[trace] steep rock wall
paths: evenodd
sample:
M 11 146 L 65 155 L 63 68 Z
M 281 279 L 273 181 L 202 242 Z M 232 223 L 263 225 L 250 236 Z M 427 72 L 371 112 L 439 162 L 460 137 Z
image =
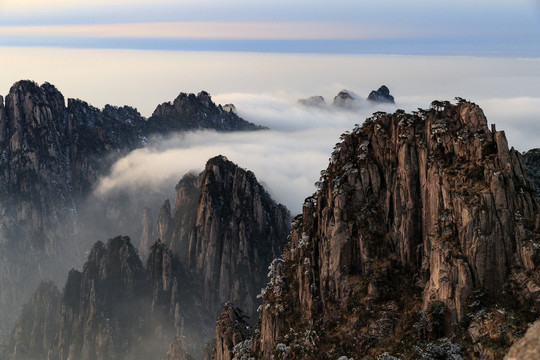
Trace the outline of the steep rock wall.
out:
M 443 337 L 456 333 L 465 354 L 477 353 L 488 358 L 498 358 L 530 319 L 535 317 L 535 307 L 526 304 L 538 304 L 539 287 L 537 270 L 539 237 L 538 224 L 538 206 L 534 198 L 534 187 L 525 175 L 525 167 L 520 154 L 508 146 L 503 132 L 490 132 L 483 112 L 477 105 L 460 100 L 456 106 L 446 102 L 434 102 L 431 109 L 408 114 L 400 110 L 394 114 L 377 113 L 350 133 L 343 134 L 332 155 L 328 169 L 322 172 L 318 191 L 304 203 L 302 216 L 294 219 L 290 242 L 285 250 L 283 261 L 274 263 L 273 276 L 264 294 L 260 331 L 253 340 L 254 352 L 263 359 L 286 353 L 323 359 L 344 355 L 357 357 L 381 355 L 386 349 L 409 359 L 419 355 L 410 350 L 427 351 L 435 346 L 452 348 Z M 489 331 L 498 325 L 507 327 L 501 339 Z M 497 317 L 495 308 L 502 310 L 506 318 Z M 493 348 L 493 338 L 502 343 Z
M 187 174 L 176 187 L 177 193 L 175 209 L 171 213 L 169 201 L 166 201 L 160 212 L 157 234 L 179 257 L 186 270 L 192 274 L 206 312 L 213 317 L 217 317 L 225 303 L 231 301 L 238 304 L 249 317 L 255 318 L 257 305 L 256 295 L 266 283 L 267 266 L 275 256 L 279 255 L 290 227 L 290 215 L 285 207 L 274 202 L 257 180 L 253 173 L 240 168 L 222 156 L 209 159 L 203 172 L 198 176 Z

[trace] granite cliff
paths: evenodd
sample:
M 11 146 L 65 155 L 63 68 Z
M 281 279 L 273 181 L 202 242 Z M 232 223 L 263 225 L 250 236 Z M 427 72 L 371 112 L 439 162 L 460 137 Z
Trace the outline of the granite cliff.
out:
M 276 258 L 271 266 L 270 281 L 262 293 L 263 301 L 259 323 L 252 339 L 252 351 L 256 358 L 311 358 L 315 359 L 358 358 L 396 359 L 437 358 L 499 359 L 537 316 L 540 292 L 537 264 L 540 246 L 539 215 L 533 184 L 527 177 L 523 158 L 517 151 L 509 148 L 503 131 L 490 131 L 483 111 L 476 105 L 458 98 L 458 104 L 434 101 L 431 108 L 408 114 L 399 109 L 395 114 L 376 113 L 363 124 L 344 134 L 332 153 L 328 168 L 322 172 L 316 193 L 305 201 L 302 214 L 294 218 L 290 238 L 282 258 Z

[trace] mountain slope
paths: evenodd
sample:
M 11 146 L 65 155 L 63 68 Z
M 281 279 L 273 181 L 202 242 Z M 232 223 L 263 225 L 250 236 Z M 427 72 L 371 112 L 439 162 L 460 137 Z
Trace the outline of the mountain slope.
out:
M 70 272 L 61 296 L 50 282 L 41 285 L 25 308 L 13 332 L 8 352 L 8 359 L 163 359 L 171 340 L 181 329 L 180 304 L 185 305 L 180 298 L 184 295 L 178 288 L 181 271 L 169 250 L 160 243 L 153 245 L 146 271 L 128 237 L 116 237 L 106 243 L 98 242 L 93 247 L 81 272 L 74 270 Z
M 273 201 L 270 196 L 258 182 L 254 174 L 239 167 L 221 155 L 208 160 L 203 172 L 198 176 L 188 174 L 176 185 L 177 195 L 175 208 L 171 213 L 170 204 L 167 200 L 160 212 L 156 234 L 179 257 L 184 266 L 197 280 L 199 293 L 204 307 L 212 317 L 217 317 L 226 302 L 231 301 L 241 304 L 247 315 L 253 318 L 256 316 L 257 301 L 255 297 L 266 282 L 267 267 L 273 258 L 280 253 L 290 228 L 290 214 L 284 206 Z M 147 250 L 142 248 L 139 252 L 143 253 Z
M 508 146 L 503 132 L 490 132 L 483 112 L 477 105 L 461 101 L 457 105 L 435 101 L 431 109 L 409 114 L 399 110 L 394 114 L 377 113 L 350 133 L 343 134 L 341 143 L 337 144 L 328 167 L 322 174 L 318 191 L 305 202 L 302 215 L 294 219 L 290 239 L 282 259 L 274 262 L 270 282 L 265 290 L 260 325 L 253 338 L 253 350 L 257 358 L 268 359 L 272 356 L 329 359 L 341 357 L 374 358 L 388 352 L 402 359 L 443 356 L 464 357 L 501 358 L 510 344 L 521 335 L 529 322 L 536 318 L 540 290 L 537 266 L 540 241 L 538 206 L 534 198 L 534 187 L 525 175 L 525 167 L 520 154 Z
M 254 130 L 260 128 L 232 114 L 226 113 L 204 92 L 197 96 L 184 94 L 187 100 L 171 114 L 156 109 L 156 118 L 144 119 L 135 108 L 107 106 L 100 110 L 79 99 L 66 99 L 53 85 L 46 83 L 40 86 L 31 81 L 19 81 L 13 85 L 5 99 L 0 98 L 0 290 L 0 344 L 7 339 L 9 329 L 22 305 L 12 299 L 28 299 L 30 293 L 43 278 L 63 280 L 68 269 L 81 264 L 84 250 L 91 246 L 96 231 L 112 231 L 107 236 L 118 233 L 118 219 L 109 219 L 111 214 L 128 214 L 129 208 L 118 209 L 114 201 L 104 202 L 99 209 L 92 209 L 96 202 L 85 202 L 100 177 L 107 173 L 114 161 L 133 149 L 144 146 L 150 136 L 160 136 L 176 131 L 205 128 L 222 131 L 237 130 Z M 180 126 L 177 117 L 190 120 L 190 127 Z
M 7 358 L 16 359 L 163 359 L 169 348 L 168 358 L 187 359 L 187 353 L 198 355 L 214 333 L 215 320 L 219 313 L 218 307 L 231 300 L 241 303 L 252 313 L 256 313 L 256 295 L 264 285 L 268 263 L 279 253 L 289 231 L 290 215 L 286 208 L 273 201 L 251 172 L 242 169 L 221 156 L 209 159 L 204 170 L 198 177 L 188 173 L 177 185 L 177 202 L 172 216 L 169 200 L 165 202 L 159 217 L 157 231 L 153 231 L 148 208 L 144 212 L 145 228 L 143 247 L 148 245 L 155 233 L 157 239 L 145 252 L 146 264 L 144 268 L 128 237 L 117 237 L 104 244 L 99 242 L 94 245 L 81 272 L 74 270 L 70 272 L 60 299 L 55 286 L 41 286 L 27 305 L 13 330 Z

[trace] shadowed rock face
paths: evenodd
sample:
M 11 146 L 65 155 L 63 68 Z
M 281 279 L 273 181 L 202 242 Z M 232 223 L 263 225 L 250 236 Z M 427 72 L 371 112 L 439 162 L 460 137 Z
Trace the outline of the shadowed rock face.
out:
M 537 321 L 529 328 L 523 338 L 519 340 L 509 349 L 508 354 L 503 358 L 506 360 L 535 360 L 539 358 L 540 352 L 540 322 Z
M 42 282 L 28 303 L 24 306 L 17 325 L 12 332 L 12 337 L 9 351 L 13 359 L 41 359 L 48 354 L 50 346 L 55 340 L 59 325 L 58 313 L 61 295 L 54 283 L 50 282 Z
M 82 252 L 90 246 L 86 234 L 98 230 L 87 224 L 107 220 L 109 213 L 118 213 L 115 202 L 106 202 L 104 211 L 85 213 L 85 201 L 100 177 L 106 173 L 113 162 L 129 151 L 144 145 L 148 137 L 187 129 L 254 130 L 259 128 L 214 104 L 207 93 L 182 95 L 169 112 L 166 105 L 159 105 L 153 118 L 147 120 L 135 109 L 127 106 L 117 107 L 108 105 L 100 110 L 78 99 L 66 99 L 53 85 L 46 83 L 40 86 L 30 81 L 19 81 L 13 85 L 5 99 L 0 97 L 0 287 L 0 344 L 7 339 L 8 329 L 13 323 L 21 305 L 12 299 L 27 299 L 42 278 L 63 280 L 68 269 L 81 264 L 83 257 Z M 130 209 L 122 209 L 122 214 L 127 213 Z M 189 118 L 189 125 L 181 122 Z M 84 241 L 84 250 L 80 245 Z
M 253 173 L 240 168 L 222 156 L 209 159 L 203 172 L 198 176 L 187 174 L 176 187 L 177 192 L 176 205 L 171 215 L 170 204 L 166 201 L 160 212 L 157 235 L 178 255 L 185 268 L 194 276 L 205 310 L 214 318 L 218 316 L 221 309 L 226 302 L 233 301 L 241 305 L 249 317 L 255 318 L 257 305 L 256 295 L 265 284 L 267 268 L 273 258 L 279 255 L 290 228 L 290 214 L 284 206 L 276 204 L 258 182 Z
M 178 97 L 171 103 L 164 103 L 158 106 L 153 113 L 148 122 L 148 128 L 150 132 L 166 134 L 171 131 L 180 131 L 206 129 L 211 129 L 219 131 L 237 131 L 256 130 L 267 129 L 264 127 L 255 125 L 244 120 L 236 115 L 234 106 L 230 103 L 225 110 L 213 103 L 210 96 L 207 92 L 203 91 L 196 95 L 192 94 L 180 93 Z
M 242 310 L 230 303 L 226 303 L 217 323 L 216 330 L 216 351 L 215 360 L 232 360 L 234 357 L 234 347 L 252 336 L 252 331 L 243 314 Z
M 164 358 L 171 341 L 177 336 L 170 348 L 178 359 L 181 353 L 187 357 L 182 335 L 183 315 L 180 310 L 188 307 L 190 299 L 178 284 L 189 285 L 177 261 L 163 243 L 157 243 L 152 246 L 145 270 L 134 248 L 127 237 L 117 237 L 105 243 L 97 242 L 93 247 L 81 272 L 74 270 L 70 272 L 61 296 L 53 283 L 43 283 L 26 306 L 13 332 L 7 358 L 14 359 L 140 359 Z
M 302 99 L 298 100 L 299 103 L 306 106 L 312 106 L 317 107 L 324 108 L 328 105 L 327 104 L 325 100 L 322 96 L 312 96 L 306 99 Z
M 0 203 L 0 287 L 3 291 L 0 300 L 0 341 L 5 339 L 7 327 L 11 325 L 20 305 L 12 299 L 26 299 L 42 277 L 61 279 L 70 267 L 74 266 L 80 257 L 76 246 L 77 204 L 86 195 L 97 178 L 113 160 L 108 154 L 130 149 L 141 144 L 136 128 L 143 120 L 134 109 L 108 107 L 102 112 L 80 101 L 69 100 L 66 108 L 64 97 L 55 87 L 47 83 L 41 86 L 29 81 L 22 81 L 14 84 L 5 100 L 5 107 L 0 105 L 0 195 L 2 199 Z M 127 123 L 127 117 L 132 119 L 131 123 Z
M 149 211 L 145 209 L 143 219 L 145 227 L 142 245 L 147 244 L 156 233 L 159 238 L 149 249 L 144 249 L 149 255 L 144 269 L 128 237 L 113 238 L 105 245 L 99 241 L 92 249 L 82 272 L 71 270 L 60 301 L 48 293 L 42 296 L 39 290 L 18 323 L 9 348 L 9 356 L 18 360 L 35 353 L 35 358 L 66 359 L 117 359 L 163 357 L 174 359 L 188 358 L 188 353 L 200 353 L 205 343 L 212 335 L 218 306 L 231 299 L 241 302 L 255 314 L 256 295 L 265 284 L 268 263 L 279 253 L 289 231 L 290 215 L 284 207 L 275 203 L 257 181 L 253 173 L 239 168 L 221 156 L 209 160 L 205 169 L 199 176 L 188 174 L 177 185 L 177 203 L 173 213 L 167 200 L 160 212 L 157 229 L 154 234 Z M 44 320 L 40 313 L 46 310 L 48 317 Z M 47 328 L 47 332 L 32 330 Z M 177 250 L 172 252 L 167 244 Z
M 535 186 L 537 199 L 540 198 L 540 149 L 536 148 L 523 153 L 523 158 L 525 162 L 527 169 L 527 175 L 533 182 Z
M 529 322 L 537 316 L 535 308 L 539 295 L 537 262 L 540 239 L 538 210 L 532 183 L 526 176 L 525 166 L 521 154 L 508 147 L 504 132 L 491 132 L 481 108 L 463 101 L 456 105 L 435 101 L 431 109 L 408 115 L 400 110 L 394 114 L 377 113 L 360 127 L 342 136 L 343 141 L 334 149 L 329 166 L 322 174 L 318 191 L 304 203 L 302 216 L 295 218 L 283 261 L 274 261 L 272 278 L 264 294 L 260 329 L 253 340 L 253 351 L 262 359 L 284 354 L 333 359 L 343 355 L 356 358 L 374 357 L 387 351 L 406 359 L 442 349 L 448 354 L 471 354 L 475 352 L 486 358 L 499 358 Z M 452 341 L 444 337 L 456 333 Z

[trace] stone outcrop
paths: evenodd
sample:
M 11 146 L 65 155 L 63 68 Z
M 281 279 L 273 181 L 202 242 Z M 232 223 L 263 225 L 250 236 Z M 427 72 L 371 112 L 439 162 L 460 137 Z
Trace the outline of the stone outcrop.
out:
M 174 338 L 174 339 L 171 343 L 169 348 L 169 352 L 167 354 L 166 360 L 187 360 L 191 358 L 189 358 L 185 349 L 185 339 L 182 337 L 178 336 Z
M 527 168 L 527 175 L 533 182 L 535 186 L 537 199 L 540 198 L 540 149 L 536 148 L 537 149 L 532 149 L 522 154 Z
M 294 219 L 291 234 L 282 259 L 276 259 L 272 265 L 271 280 L 264 292 L 260 328 L 255 331 L 253 350 L 257 358 L 268 359 L 272 356 L 329 359 L 341 357 L 372 358 L 387 352 L 404 360 L 437 353 L 467 357 L 476 356 L 486 359 L 500 358 L 529 322 L 537 317 L 540 291 L 537 267 L 540 243 L 539 218 L 532 182 L 528 179 L 521 154 L 508 147 L 504 132 L 490 132 L 483 112 L 477 105 L 460 100 L 457 105 L 434 100 L 431 109 L 408 114 L 400 110 L 394 114 L 376 113 L 360 127 L 342 135 L 342 141 L 336 145 L 328 168 L 322 172 L 317 192 L 305 201 L 302 214 Z
M 507 354 L 504 358 L 504 360 L 537 360 L 540 356 L 540 321 L 537 321 L 528 329 L 523 338 L 517 341 L 509 350 Z
M 168 134 L 175 131 L 202 129 L 213 129 L 221 131 L 252 130 L 260 128 L 215 105 L 207 93 L 201 92 L 198 96 L 182 94 L 173 105 L 159 105 L 153 118 L 147 119 L 141 116 L 136 109 L 127 106 L 119 107 L 107 105 L 100 110 L 79 99 L 67 99 L 52 85 L 47 83 L 40 86 L 30 81 L 21 81 L 14 84 L 5 98 L 0 97 L 0 287 L 0 344 L 4 343 L 22 303 L 12 299 L 28 299 L 30 294 L 44 278 L 62 281 L 69 268 L 82 264 L 84 251 L 92 244 L 98 232 L 116 235 L 121 227 L 138 227 L 128 221 L 137 218 L 130 212 L 132 207 L 118 208 L 119 200 L 105 201 L 96 209 L 96 202 L 86 200 L 98 179 L 107 172 L 114 161 L 131 150 L 144 146 L 150 136 Z
M 200 354 L 207 340 L 213 336 L 215 320 L 218 315 L 214 308 L 221 306 L 229 299 L 241 301 L 252 314 L 256 314 L 256 295 L 265 284 L 267 265 L 279 253 L 289 231 L 290 216 L 286 208 L 275 203 L 257 181 L 253 173 L 242 169 L 221 156 L 209 160 L 204 171 L 198 176 L 186 174 L 177 186 L 177 200 L 173 213 L 168 199 L 163 206 L 154 233 L 150 211 L 145 209 L 143 218 L 144 228 L 140 253 L 148 257 L 144 268 L 127 236 L 112 239 L 105 245 L 99 242 L 94 246 L 82 271 L 71 270 L 58 307 L 51 306 L 59 301 L 37 294 L 38 303 L 27 305 L 32 310 L 21 318 L 12 337 L 8 358 L 23 359 L 19 354 L 36 353 L 36 358 L 65 359 L 81 358 L 118 359 L 159 354 L 174 359 L 187 357 L 188 353 Z M 31 329 L 52 328 L 37 314 L 39 309 L 59 308 L 50 319 L 56 319 L 57 328 L 44 335 Z M 156 236 L 157 240 L 149 247 L 145 246 Z M 36 344 L 44 344 L 34 351 Z M 134 339 L 145 339 L 141 343 Z M 177 251 L 170 251 L 170 245 Z
M 371 91 L 367 98 L 368 102 L 367 103 L 357 95 L 351 91 L 344 89 L 339 92 L 334 98 L 332 104 L 328 105 L 322 96 L 312 96 L 308 98 L 298 100 L 299 103 L 305 106 L 326 109 L 332 109 L 332 105 L 335 108 L 351 110 L 356 110 L 370 104 L 395 104 L 394 97 L 390 94 L 390 90 L 384 84 L 377 90 Z
M 172 214 L 167 201 L 161 211 L 157 234 L 180 259 L 187 271 L 191 273 L 196 281 L 203 306 L 212 317 L 217 317 L 226 302 L 231 301 L 241 305 L 248 316 L 255 318 L 257 305 L 256 295 L 265 284 L 268 263 L 280 253 L 290 228 L 290 215 L 285 207 L 274 202 L 257 180 L 254 174 L 239 167 L 222 156 L 209 159 L 203 172 L 198 176 L 186 174 L 176 187 L 177 193 L 176 204 Z
M 242 310 L 230 303 L 226 303 L 222 312 L 217 322 L 216 329 L 216 353 L 215 360 L 232 360 L 235 356 L 234 351 L 236 346 L 248 339 L 252 336 L 252 330 L 246 320 Z M 239 351 L 237 346 L 237 352 Z M 241 358 L 239 355 L 237 358 Z
M 384 85 L 382 85 L 378 90 L 374 90 L 369 93 L 367 100 L 369 101 L 377 103 L 394 103 L 394 97 L 390 94 L 390 90 Z

